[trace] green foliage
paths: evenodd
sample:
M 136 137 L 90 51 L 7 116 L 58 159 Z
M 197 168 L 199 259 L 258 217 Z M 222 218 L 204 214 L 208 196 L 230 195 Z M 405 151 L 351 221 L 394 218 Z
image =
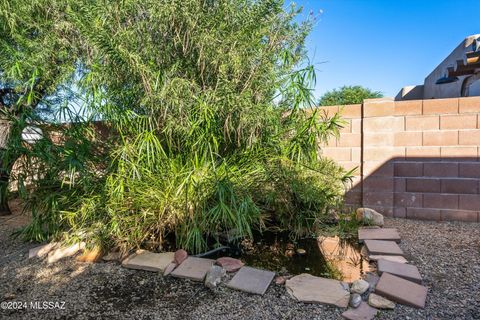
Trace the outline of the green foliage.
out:
M 337 115 L 327 119 L 314 110 L 312 91 L 315 75 L 313 68 L 305 64 L 304 40 L 313 22 L 296 23 L 297 9 L 285 10 L 281 0 L 193 0 L 171 1 L 147 0 L 99 0 L 45 1 L 37 0 L 29 3 L 2 4 L 0 12 L 15 11 L 19 6 L 21 15 L 5 15 L 4 32 L 17 36 L 17 26 L 26 23 L 31 32 L 2 46 L 15 51 L 17 41 L 40 41 L 37 37 L 52 38 L 58 52 L 71 52 L 60 72 L 64 80 L 44 100 L 56 100 L 48 106 L 70 119 L 71 125 L 45 124 L 34 111 L 28 114 L 29 122 L 42 127 L 45 136 L 35 144 L 22 147 L 23 167 L 16 178 L 33 216 L 33 223 L 23 232 L 26 237 L 39 240 L 48 237 L 80 238 L 92 245 L 117 246 L 125 250 L 140 247 L 162 249 L 166 239 L 174 238 L 177 246 L 196 252 L 203 250 L 218 233 L 234 229 L 240 236 L 251 236 L 252 230 L 269 227 L 292 231 L 295 237 L 315 231 L 332 208 L 340 204 L 348 174 L 332 162 L 321 158 L 319 145 L 338 133 L 343 123 Z M 42 46 L 30 53 L 20 47 L 18 55 L 26 55 L 25 59 L 43 52 Z M 0 65 L 20 62 L 15 56 Z M 54 138 L 54 132 L 60 133 L 60 141 Z
M 380 98 L 384 97 L 382 93 L 378 91 L 373 91 L 367 88 L 360 86 L 343 86 L 343 87 L 326 92 L 319 100 L 319 105 L 322 106 L 345 105 L 352 104 L 359 104 L 363 103 L 364 99 Z

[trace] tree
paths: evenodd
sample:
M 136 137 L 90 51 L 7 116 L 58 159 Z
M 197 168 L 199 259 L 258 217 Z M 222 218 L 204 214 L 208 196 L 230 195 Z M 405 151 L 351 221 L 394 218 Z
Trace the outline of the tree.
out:
M 46 134 L 41 141 L 21 151 L 26 163 L 22 180 L 32 182 L 20 188 L 28 206 L 32 210 L 33 222 L 22 232 L 27 238 L 41 240 L 51 236 L 77 239 L 102 246 L 116 246 L 126 250 L 138 247 L 161 249 L 168 244 L 198 252 L 214 244 L 219 233 L 234 230 L 241 236 L 251 236 L 253 228 L 273 227 L 289 231 L 298 236 L 312 233 L 342 197 L 345 172 L 332 162 L 321 158 L 319 145 L 338 133 L 341 123 L 338 115 L 323 119 L 314 108 L 312 88 L 315 77 L 313 68 L 305 63 L 304 41 L 313 22 L 296 23 L 297 8 L 286 10 L 281 0 L 163 0 L 64 0 L 55 5 L 38 0 L 34 9 L 47 14 L 45 21 L 30 10 L 20 11 L 20 20 L 35 21 L 30 28 L 36 42 L 39 33 L 52 38 L 43 55 L 49 56 L 50 50 L 70 53 L 69 58 L 44 70 L 58 70 L 61 77 L 36 77 L 57 83 L 56 90 L 48 91 L 71 103 L 77 99 L 89 117 L 76 117 L 77 110 L 67 109 L 76 123 L 55 127 L 62 134 L 59 142 Z M 105 135 L 95 129 L 94 119 L 100 119 L 109 130 Z M 67 87 L 75 89 L 74 98 L 60 94 Z M 26 34 L 22 39 L 28 45 L 32 41 Z M 42 52 L 42 45 L 34 49 Z
M 8 206 L 8 184 L 13 165 L 21 153 L 24 146 L 21 139 L 21 133 L 26 126 L 35 122 L 34 110 L 41 105 L 46 108 L 50 100 L 55 98 L 59 90 L 59 85 L 67 83 L 74 73 L 76 60 L 75 55 L 69 48 L 65 38 L 57 36 L 64 32 L 64 27 L 60 24 L 55 23 L 60 17 L 66 5 L 60 1 L 47 1 L 43 0 L 23 1 L 4 1 L 0 2 L 0 215 L 10 214 L 10 210 Z
M 378 91 L 373 91 L 367 88 L 360 86 L 344 86 L 340 88 L 331 90 L 327 92 L 320 98 L 319 102 L 319 106 L 345 105 L 352 104 L 358 104 L 363 103 L 364 99 L 380 98 L 384 97 L 382 93 Z

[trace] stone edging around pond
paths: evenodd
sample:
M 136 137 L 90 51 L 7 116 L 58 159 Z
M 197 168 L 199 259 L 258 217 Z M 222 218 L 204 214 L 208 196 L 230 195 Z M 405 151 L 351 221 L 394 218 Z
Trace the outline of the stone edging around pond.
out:
M 158 272 L 164 275 L 204 282 L 207 287 L 213 289 L 219 285 L 227 272 L 236 272 L 232 279 L 225 284 L 229 288 L 255 294 L 264 294 L 274 278 L 277 285 L 285 285 L 287 292 L 295 299 L 302 302 L 330 304 L 343 308 L 351 307 L 341 315 L 347 319 L 373 319 L 379 309 L 392 309 L 396 306 L 392 301 L 419 308 L 424 308 L 428 288 L 421 285 L 422 279 L 416 267 L 407 263 L 397 243 L 401 241 L 396 229 L 383 228 L 377 227 L 362 227 L 358 230 L 359 241 L 365 243 L 363 252 L 369 259 L 377 261 L 377 271 L 380 277 L 374 273 L 367 273 L 364 279 L 354 281 L 351 286 L 341 281 L 313 276 L 305 273 L 293 277 L 283 276 L 276 277 L 274 272 L 259 269 L 246 266 L 240 260 L 228 257 L 223 257 L 216 260 L 189 256 L 185 250 L 174 252 L 157 253 L 141 250 L 127 257 L 123 257 L 117 252 L 112 252 L 102 258 L 106 261 L 122 261 L 122 266 L 126 268 Z M 64 247 L 57 243 L 51 243 L 34 248 L 29 251 L 29 258 L 45 258 L 49 264 L 65 257 L 71 257 L 86 247 L 84 243 Z M 76 259 L 80 261 L 97 261 L 99 258 L 92 258 L 86 253 Z M 383 226 L 383 216 L 379 224 Z M 377 223 L 381 219 L 376 215 Z M 101 257 L 101 253 L 94 256 Z

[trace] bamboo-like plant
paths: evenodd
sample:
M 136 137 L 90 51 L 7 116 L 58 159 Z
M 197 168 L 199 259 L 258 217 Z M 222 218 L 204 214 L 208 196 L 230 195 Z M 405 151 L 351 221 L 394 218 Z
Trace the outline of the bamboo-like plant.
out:
M 348 174 L 332 162 L 321 157 L 321 145 L 339 132 L 342 122 L 338 115 L 328 118 L 315 109 L 312 91 L 316 71 L 306 63 L 304 41 L 313 24 L 313 17 L 297 24 L 297 17 L 301 10 L 292 6 L 287 10 L 281 0 L 71 0 L 58 1 L 57 5 L 48 6 L 47 1 L 35 0 L 33 5 L 24 4 L 21 12 L 30 18 L 9 16 L 4 28 L 13 34 L 15 24 L 27 24 L 33 32 L 21 39 L 40 36 L 47 30 L 57 30 L 48 35 L 75 55 L 74 70 L 48 97 L 55 97 L 54 104 L 42 99 L 46 109 L 55 111 L 69 124 L 61 124 L 41 118 L 38 112 L 30 112 L 28 119 L 44 130 L 43 138 L 35 144 L 22 147 L 23 165 L 16 176 L 20 191 L 33 215 L 33 223 L 22 232 L 27 237 L 39 240 L 48 237 L 80 238 L 93 245 L 116 246 L 126 250 L 143 246 L 161 250 L 171 238 L 175 246 L 198 252 L 207 248 L 220 232 L 235 230 L 239 236 L 251 236 L 252 230 L 270 227 L 291 231 L 294 236 L 314 232 L 331 210 L 340 203 Z M 11 61 L 5 58 L 2 66 Z

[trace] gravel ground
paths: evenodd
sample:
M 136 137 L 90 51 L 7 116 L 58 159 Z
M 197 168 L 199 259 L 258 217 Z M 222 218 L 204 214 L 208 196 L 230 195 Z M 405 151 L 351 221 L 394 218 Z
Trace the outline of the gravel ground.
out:
M 219 319 L 341 319 L 342 310 L 328 306 L 298 303 L 290 298 L 283 287 L 272 284 L 264 296 L 251 295 L 221 287 L 214 293 L 201 284 L 170 277 L 164 278 L 153 273 L 125 269 L 114 263 L 84 264 L 69 258 L 50 265 L 38 260 L 28 259 L 28 250 L 36 245 L 13 239 L 9 236 L 16 224 L 1 218 L 0 223 L 0 301 L 38 301 L 65 302 L 64 309 L 46 310 L 0 310 L 0 319 Z M 396 219 L 387 219 L 386 226 L 398 228 L 403 238 L 401 245 L 410 260 L 419 268 L 429 290 L 425 311 L 398 305 L 394 311 L 384 311 L 379 315 L 379 319 L 480 319 L 480 224 L 450 223 L 437 223 Z

